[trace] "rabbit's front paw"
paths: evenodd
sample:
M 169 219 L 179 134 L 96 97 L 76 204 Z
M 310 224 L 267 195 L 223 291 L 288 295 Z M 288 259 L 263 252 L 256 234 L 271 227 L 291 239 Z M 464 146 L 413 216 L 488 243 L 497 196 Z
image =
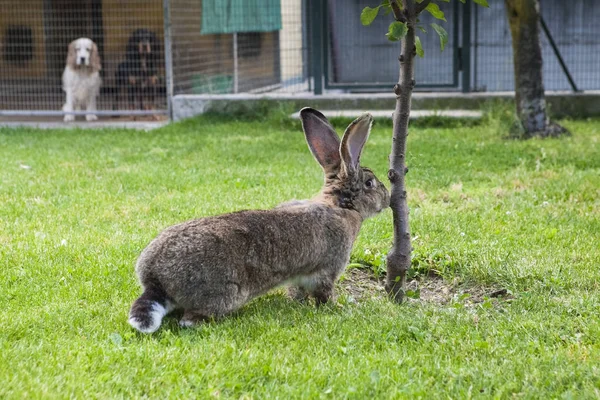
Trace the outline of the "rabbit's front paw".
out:
M 334 290 L 334 286 L 332 282 L 321 283 L 321 284 L 317 286 L 313 292 L 313 295 L 316 301 L 317 306 L 324 304 L 328 302 L 336 302 L 336 296 Z
M 308 300 L 309 294 L 304 288 L 296 286 L 291 286 L 289 287 L 288 288 L 288 296 L 294 300 L 298 301 L 299 302 L 305 302 Z

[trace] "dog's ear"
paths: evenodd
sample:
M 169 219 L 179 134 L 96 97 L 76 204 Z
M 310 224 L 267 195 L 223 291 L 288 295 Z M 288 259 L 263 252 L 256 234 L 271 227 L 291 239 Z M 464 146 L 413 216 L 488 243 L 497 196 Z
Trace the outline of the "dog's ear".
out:
M 101 70 L 101 62 L 99 53 L 97 45 L 94 42 L 92 45 L 92 49 L 90 57 L 90 64 L 93 70 L 97 72 Z
M 126 58 L 130 59 L 134 59 L 138 53 L 138 48 L 137 50 L 138 45 L 137 40 L 137 31 L 136 31 L 131 34 L 130 35 L 127 43 L 126 50 Z
M 153 32 L 149 32 L 149 36 L 151 48 L 150 60 L 151 64 L 151 68 L 157 69 L 159 61 L 162 57 L 162 49 L 160 46 L 160 42 L 157 35 Z
M 150 42 L 153 48 L 152 51 L 154 52 L 158 50 L 159 50 L 159 42 L 158 37 L 155 32 L 149 32 L 149 34 Z
M 76 68 L 76 51 L 75 44 L 75 40 L 69 44 L 68 48 L 68 52 L 66 61 L 66 65 L 71 67 L 72 69 Z

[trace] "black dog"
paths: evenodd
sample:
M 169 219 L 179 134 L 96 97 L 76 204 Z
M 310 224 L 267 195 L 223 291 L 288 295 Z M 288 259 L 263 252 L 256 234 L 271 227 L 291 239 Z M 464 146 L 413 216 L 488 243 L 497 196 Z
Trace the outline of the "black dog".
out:
M 127 46 L 125 61 L 121 62 L 118 66 L 115 76 L 116 88 L 113 109 L 118 109 L 121 97 L 124 91 L 126 92 L 129 106 L 130 109 L 151 110 L 154 108 L 154 102 L 159 83 L 158 70 L 159 51 L 158 46 L 159 42 L 155 33 L 145 29 L 138 29 L 130 35 Z

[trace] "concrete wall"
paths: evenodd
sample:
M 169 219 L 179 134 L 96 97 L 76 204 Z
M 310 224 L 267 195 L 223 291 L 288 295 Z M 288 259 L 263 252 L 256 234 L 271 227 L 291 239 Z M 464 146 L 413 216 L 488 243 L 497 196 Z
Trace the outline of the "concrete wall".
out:
M 388 110 L 391 115 L 395 105 L 395 95 L 387 93 L 348 94 L 326 94 L 318 96 L 307 93 L 292 95 L 275 94 L 253 95 L 248 94 L 207 96 L 189 95 L 174 96 L 173 102 L 174 120 L 180 120 L 209 112 L 221 114 L 234 115 L 238 113 L 248 114 L 258 109 L 287 107 L 291 113 L 299 110 L 303 107 L 309 106 L 322 110 L 361 110 Z M 415 92 L 412 98 L 412 110 L 478 110 L 499 102 L 513 104 L 514 94 L 509 92 L 497 93 L 431 93 Z M 600 91 L 584 93 L 562 92 L 546 92 L 546 99 L 554 117 L 574 117 L 578 118 L 600 116 Z

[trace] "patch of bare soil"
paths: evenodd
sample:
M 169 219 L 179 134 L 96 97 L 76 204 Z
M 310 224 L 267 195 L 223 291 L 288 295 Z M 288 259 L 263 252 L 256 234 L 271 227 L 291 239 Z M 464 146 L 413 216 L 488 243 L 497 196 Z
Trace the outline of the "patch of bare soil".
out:
M 384 297 L 386 294 L 384 288 L 384 279 L 377 279 L 371 271 L 357 268 L 351 268 L 346 270 L 338 285 L 339 291 L 348 295 L 357 301 L 363 298 Z
M 437 275 L 422 276 L 407 282 L 407 301 L 443 305 L 454 302 L 459 302 L 467 306 L 482 303 L 487 299 L 508 299 L 513 298 L 506 289 L 492 286 L 476 285 L 466 285 L 457 279 L 452 282 L 446 281 Z M 385 297 L 384 278 L 377 279 L 371 271 L 363 269 L 352 268 L 346 271 L 339 284 L 340 292 L 345 293 L 357 301 L 364 298 Z

